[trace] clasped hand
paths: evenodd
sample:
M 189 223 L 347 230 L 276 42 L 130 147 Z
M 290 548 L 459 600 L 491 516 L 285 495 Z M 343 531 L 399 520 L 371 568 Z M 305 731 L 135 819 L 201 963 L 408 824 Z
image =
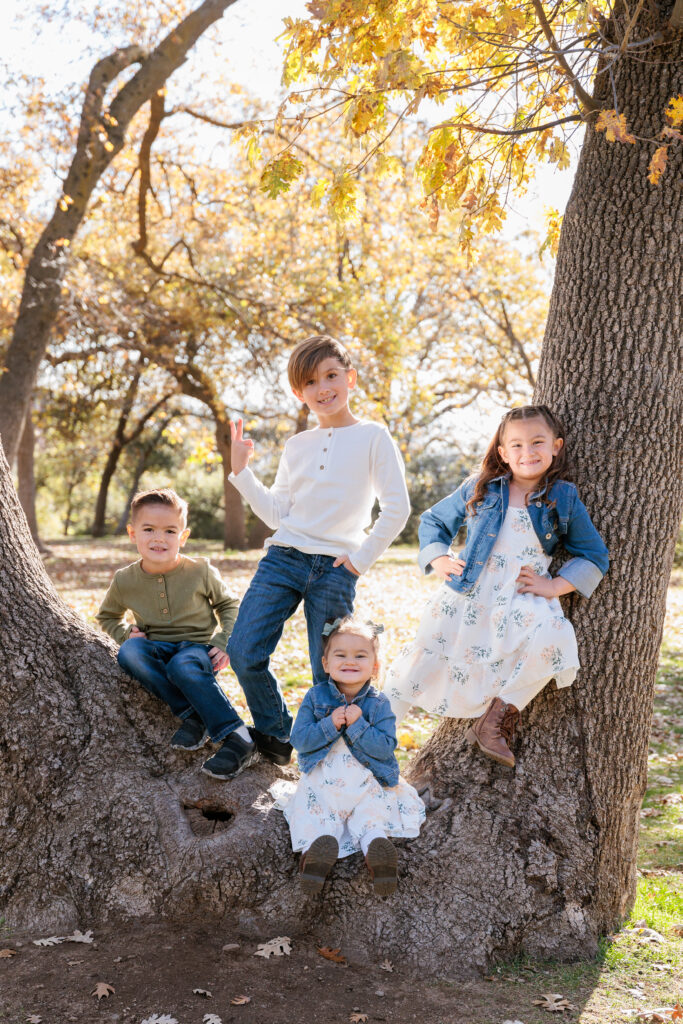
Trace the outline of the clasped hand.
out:
M 360 707 L 354 704 L 337 707 L 332 713 L 331 716 L 333 723 L 338 731 L 345 726 L 349 726 L 360 718 L 362 714 Z

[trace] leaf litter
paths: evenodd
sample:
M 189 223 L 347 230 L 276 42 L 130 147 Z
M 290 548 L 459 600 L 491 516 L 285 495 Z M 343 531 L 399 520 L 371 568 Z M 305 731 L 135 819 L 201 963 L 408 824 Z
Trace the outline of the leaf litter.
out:
M 347 966 L 346 957 L 341 952 L 340 948 L 320 947 L 316 947 L 318 954 L 327 960 Z
M 259 945 L 254 955 L 268 958 L 272 955 L 277 956 L 290 955 L 291 951 L 291 939 L 287 936 L 277 937 Z
M 97 997 L 98 1001 L 103 998 L 107 998 L 115 992 L 115 988 L 111 985 L 105 982 L 97 982 L 95 988 L 91 994 L 92 996 Z
M 541 999 L 533 1001 L 533 1004 L 548 1012 L 558 1012 L 563 1013 L 567 1011 L 575 1010 L 575 1006 L 568 1001 L 563 995 L 556 993 L 542 994 Z

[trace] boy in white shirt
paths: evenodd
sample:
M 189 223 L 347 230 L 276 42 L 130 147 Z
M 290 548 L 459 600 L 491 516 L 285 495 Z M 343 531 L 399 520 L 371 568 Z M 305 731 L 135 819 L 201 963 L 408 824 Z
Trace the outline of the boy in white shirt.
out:
M 272 488 L 263 487 L 248 467 L 254 443 L 243 436 L 242 421 L 232 424 L 232 482 L 262 520 L 275 531 L 242 602 L 228 648 L 230 662 L 245 693 L 254 720 L 253 739 L 262 755 L 277 764 L 287 764 L 293 751 L 288 741 L 293 721 L 276 680 L 269 669 L 269 659 L 280 638 L 285 623 L 303 599 L 307 625 L 310 657 L 314 684 L 328 678 L 322 667 L 322 634 L 325 623 L 351 614 L 358 575 L 368 570 L 404 527 L 410 510 L 401 456 L 385 425 L 357 419 L 349 410 L 349 394 L 356 384 L 356 372 L 343 345 L 325 334 L 306 339 L 293 351 L 288 364 L 288 378 L 294 394 L 318 418 L 318 426 L 288 438 Z M 366 533 L 376 497 L 381 511 L 371 530 Z M 245 763 L 252 752 L 245 746 Z

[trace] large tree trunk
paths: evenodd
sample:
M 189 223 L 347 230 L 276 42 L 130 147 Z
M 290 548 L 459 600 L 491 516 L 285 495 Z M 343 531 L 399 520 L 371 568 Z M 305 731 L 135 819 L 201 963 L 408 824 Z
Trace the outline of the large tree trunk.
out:
M 224 523 L 224 545 L 225 549 L 244 550 L 247 545 L 245 509 L 240 494 L 230 482 L 229 477 L 231 470 L 231 444 L 229 420 L 225 419 L 213 412 L 216 417 L 216 439 L 217 449 L 220 454 L 223 474 L 225 516 Z
M 10 465 L 14 462 L 28 404 L 58 309 L 67 259 L 68 247 L 84 218 L 89 200 L 103 173 L 124 144 L 126 132 L 134 115 L 165 83 L 169 77 L 185 60 L 188 52 L 197 40 L 236 0 L 204 0 L 197 9 L 176 25 L 150 54 L 137 45 L 122 48 L 96 63 L 86 90 L 75 153 L 54 213 L 42 233 L 30 258 L 25 278 L 19 312 L 5 362 L 5 371 L 0 377 L 0 436 Z M 140 65 L 138 71 L 119 91 L 105 110 L 105 92 L 122 71 L 134 64 Z
M 35 433 L 31 411 L 29 407 L 25 420 L 17 455 L 17 465 L 18 495 L 27 520 L 31 535 L 36 545 L 41 553 L 48 553 L 49 549 L 43 545 L 39 535 L 35 504 L 36 492 L 34 465 Z
M 358 856 L 338 864 L 322 898 L 301 898 L 285 820 L 273 808 L 266 789 L 279 770 L 261 766 L 224 785 L 197 773 L 196 762 L 169 750 L 170 717 L 115 669 L 112 643 L 93 634 L 56 596 L 34 548 L 3 461 L 0 467 L 0 607 L 3 617 L 0 633 L 0 912 L 14 927 L 64 929 L 113 914 L 232 915 L 247 934 L 270 937 L 309 929 L 349 952 L 414 962 L 422 971 L 447 970 L 451 975 L 484 968 L 491 959 L 523 953 L 569 958 L 594 953 L 599 935 L 620 921 L 632 900 L 638 811 L 644 787 L 653 682 L 676 529 L 682 509 L 681 464 L 683 449 L 680 382 L 681 274 L 678 246 L 683 230 L 683 195 L 675 187 L 654 189 L 646 180 L 647 154 L 588 132 L 565 222 L 537 396 L 566 416 L 582 494 L 612 552 L 612 570 L 589 603 L 575 597 L 567 603 L 579 637 L 583 670 L 570 691 L 546 690 L 524 714 L 513 773 L 466 748 L 461 723 L 444 723 L 418 758 L 411 777 L 427 779 L 441 800 L 417 840 L 401 845 L 399 892 L 384 901 L 373 898 Z M 616 85 L 623 108 L 638 134 L 656 135 L 668 97 L 680 91 L 681 41 L 649 53 L 648 61 L 616 65 Z M 677 153 L 668 172 L 674 182 L 683 162 Z

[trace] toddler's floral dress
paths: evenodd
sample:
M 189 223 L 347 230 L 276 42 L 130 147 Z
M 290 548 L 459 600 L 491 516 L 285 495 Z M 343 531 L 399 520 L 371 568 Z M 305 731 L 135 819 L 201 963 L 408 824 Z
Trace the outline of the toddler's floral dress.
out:
M 478 718 L 495 696 L 521 709 L 553 678 L 559 688 L 572 684 L 579 666 L 576 638 L 571 623 L 564 617 L 559 600 L 518 592 L 516 580 L 523 565 L 531 565 L 536 573 L 547 577 L 551 559 L 541 546 L 526 508 L 509 507 L 494 547 L 470 593 L 457 593 L 445 584 L 438 589 L 425 608 L 414 643 L 404 648 L 389 670 L 384 689 L 390 700 L 404 702 L 447 717 Z
M 343 858 L 361 850 L 360 840 L 365 833 L 377 831 L 391 837 L 416 837 L 425 818 L 425 807 L 416 790 L 401 777 L 394 787 L 383 787 L 369 770 L 357 760 L 341 736 L 331 747 L 324 758 L 309 772 L 302 775 L 295 787 L 293 783 L 275 783 L 269 790 L 276 799 L 275 806 L 283 811 L 290 828 L 293 852 L 306 851 L 315 839 L 322 835 L 334 835 L 339 843 L 339 857 Z

